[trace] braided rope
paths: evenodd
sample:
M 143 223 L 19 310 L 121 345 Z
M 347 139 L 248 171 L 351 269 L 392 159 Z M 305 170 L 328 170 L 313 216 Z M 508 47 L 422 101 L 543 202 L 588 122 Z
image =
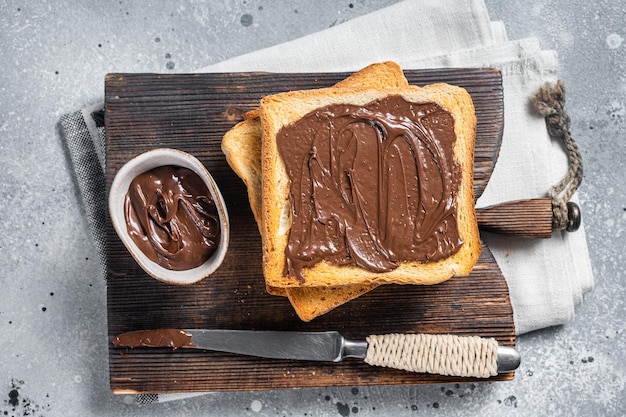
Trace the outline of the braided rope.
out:
M 475 336 L 463 337 L 452 335 L 412 334 L 389 334 L 387 335 L 372 335 L 367 338 L 368 346 L 365 362 L 371 365 L 405 370 L 410 371 L 453 376 L 486 378 L 497 375 L 497 354 L 498 342 L 492 338 L 483 338 Z
M 553 229 L 560 230 L 565 229 L 569 222 L 567 203 L 581 183 L 583 174 L 583 165 L 581 153 L 570 133 L 570 118 L 564 109 L 565 101 L 565 85 L 559 80 L 554 84 L 546 83 L 536 92 L 531 101 L 538 112 L 545 118 L 548 132 L 552 136 L 561 140 L 567 154 L 569 162 L 569 170 L 563 179 L 557 184 L 550 188 L 548 195 L 552 199 L 553 213 Z

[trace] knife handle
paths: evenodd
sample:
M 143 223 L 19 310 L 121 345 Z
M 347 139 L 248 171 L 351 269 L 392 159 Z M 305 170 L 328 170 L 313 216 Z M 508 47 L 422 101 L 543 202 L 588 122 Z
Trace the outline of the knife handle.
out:
M 494 233 L 512 235 L 520 237 L 533 238 L 551 238 L 553 229 L 552 222 L 553 215 L 552 206 L 552 200 L 549 198 L 538 198 L 534 199 L 515 200 L 487 207 L 476 209 L 477 222 L 480 229 L 486 231 Z
M 438 335 L 426 334 L 389 334 L 385 335 L 371 335 L 367 337 L 368 346 L 365 362 L 374 366 L 387 367 L 409 371 L 454 376 L 467 377 L 486 378 L 516 369 L 520 362 L 519 354 L 512 348 L 500 347 L 495 339 L 474 336 Z

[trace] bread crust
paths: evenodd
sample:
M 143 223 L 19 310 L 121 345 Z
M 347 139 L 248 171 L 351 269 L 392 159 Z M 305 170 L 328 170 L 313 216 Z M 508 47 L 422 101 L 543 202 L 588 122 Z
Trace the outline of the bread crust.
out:
M 234 171 L 243 181 L 246 186 L 251 209 L 257 224 L 261 224 L 261 164 L 253 161 L 260 161 L 261 157 L 261 136 L 262 132 L 260 123 L 259 116 L 241 121 L 225 134 L 221 144 L 221 148 L 226 157 L 227 162 Z
M 359 284 L 435 284 L 446 280 L 455 275 L 464 275 L 470 272 L 480 255 L 480 243 L 474 205 L 473 186 L 473 161 L 476 121 L 473 104 L 470 96 L 464 89 L 446 84 L 433 84 L 425 87 L 410 86 L 396 89 L 365 89 L 329 88 L 314 90 L 288 92 L 265 97 L 261 100 L 260 111 L 262 130 L 262 216 L 263 264 L 266 284 L 276 287 L 316 287 Z M 285 250 L 289 236 L 291 206 L 289 202 L 290 181 L 277 148 L 276 137 L 281 128 L 295 122 L 316 109 L 333 104 L 365 105 L 392 94 L 399 95 L 409 102 L 418 103 L 436 103 L 453 116 L 456 137 L 454 152 L 456 161 L 461 167 L 462 177 L 457 196 L 457 221 L 460 235 L 464 242 L 458 252 L 451 256 L 436 262 L 421 263 L 416 261 L 404 262 L 390 272 L 376 273 L 352 265 L 338 266 L 322 261 L 302 271 L 302 278 L 284 275 L 286 259 Z

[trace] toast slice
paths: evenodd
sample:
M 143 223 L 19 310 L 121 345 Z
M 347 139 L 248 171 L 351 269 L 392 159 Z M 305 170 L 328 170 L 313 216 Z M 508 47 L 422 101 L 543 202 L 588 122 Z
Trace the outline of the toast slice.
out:
M 261 231 L 261 127 L 259 110 L 255 109 L 244 115 L 244 120 L 233 127 L 224 137 L 222 143 L 222 149 L 230 166 L 246 185 L 252 212 Z M 342 286 L 297 288 L 285 288 L 266 286 L 269 294 L 287 296 L 299 317 L 304 321 L 309 321 L 375 288 L 379 284 L 359 284 Z M 402 69 L 393 61 L 373 64 L 351 75 L 333 86 L 339 88 L 369 88 L 383 84 L 389 88 L 403 88 L 408 86 L 408 82 L 404 76 Z
M 260 231 L 261 217 L 261 166 L 260 162 L 261 158 L 261 137 L 262 133 L 258 110 L 252 110 L 244 115 L 244 120 L 238 123 L 226 133 L 221 143 L 221 148 L 226 157 L 227 162 L 232 169 L 243 181 L 246 186 L 249 201 L 252 212 Z
M 481 251 L 473 197 L 473 160 L 476 120 L 471 97 L 464 89 L 446 84 L 434 84 L 422 88 L 412 86 L 394 89 L 378 88 L 349 89 L 345 88 L 328 88 L 316 90 L 288 92 L 265 97 L 261 100 L 260 113 L 262 128 L 262 209 L 261 234 L 263 242 L 264 275 L 267 286 L 284 288 L 321 287 L 360 284 L 435 284 L 446 280 L 455 275 L 469 274 Z M 292 178 L 288 175 L 284 160 L 279 150 L 279 135 L 317 110 L 334 105 L 365 107 L 381 102 L 393 96 L 410 104 L 430 106 L 432 112 L 450 118 L 447 129 L 452 129 L 451 153 L 444 158 L 439 154 L 437 161 L 457 167 L 455 172 L 442 170 L 442 178 L 451 178 L 457 181 L 452 194 L 456 208 L 451 218 L 448 214 L 443 223 L 436 223 L 439 235 L 434 238 L 440 243 L 449 227 L 458 230 L 458 243 L 451 254 L 436 258 L 383 259 L 380 263 L 385 267 L 376 269 L 362 267 L 369 253 L 359 259 L 359 250 L 345 250 L 353 255 L 353 262 L 346 264 L 321 259 L 292 268 L 295 257 L 288 258 L 287 251 L 293 219 L 299 212 L 316 211 L 318 206 L 307 208 L 308 200 L 298 203 L 299 189 L 292 191 Z M 339 224 L 348 224 L 337 238 L 338 242 L 370 239 L 371 232 L 369 223 L 359 228 L 358 235 L 348 236 L 352 227 L 347 219 L 338 219 Z M 438 142 L 436 122 L 429 122 L 433 143 Z M 299 143 L 306 138 L 292 132 L 293 139 L 284 143 Z M 380 239 L 364 246 L 375 251 Z M 423 140 L 419 133 L 407 133 L 418 137 Z M 437 145 L 429 145 L 431 153 Z M 416 179 L 422 184 L 428 184 L 420 178 Z M 386 253 L 374 255 L 381 257 L 390 251 L 385 249 Z M 298 156 L 288 155 L 292 160 Z M 449 191 L 450 186 L 442 186 Z

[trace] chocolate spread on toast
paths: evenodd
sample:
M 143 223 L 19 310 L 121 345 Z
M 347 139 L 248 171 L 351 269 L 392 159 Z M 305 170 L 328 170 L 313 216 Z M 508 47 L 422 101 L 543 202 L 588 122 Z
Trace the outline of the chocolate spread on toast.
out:
M 286 250 L 287 260 L 284 274 L 302 279 L 302 269 L 323 260 L 338 265 L 354 264 L 373 272 L 391 271 L 404 261 L 431 262 L 446 258 L 458 251 L 463 243 L 458 231 L 456 197 L 461 181 L 461 167 L 454 159 L 454 120 L 451 114 L 435 103 L 410 103 L 397 94 L 364 105 L 336 104 L 317 109 L 290 125 L 282 127 L 277 136 L 277 146 L 290 180 L 290 202 L 292 206 L 292 221 Z

